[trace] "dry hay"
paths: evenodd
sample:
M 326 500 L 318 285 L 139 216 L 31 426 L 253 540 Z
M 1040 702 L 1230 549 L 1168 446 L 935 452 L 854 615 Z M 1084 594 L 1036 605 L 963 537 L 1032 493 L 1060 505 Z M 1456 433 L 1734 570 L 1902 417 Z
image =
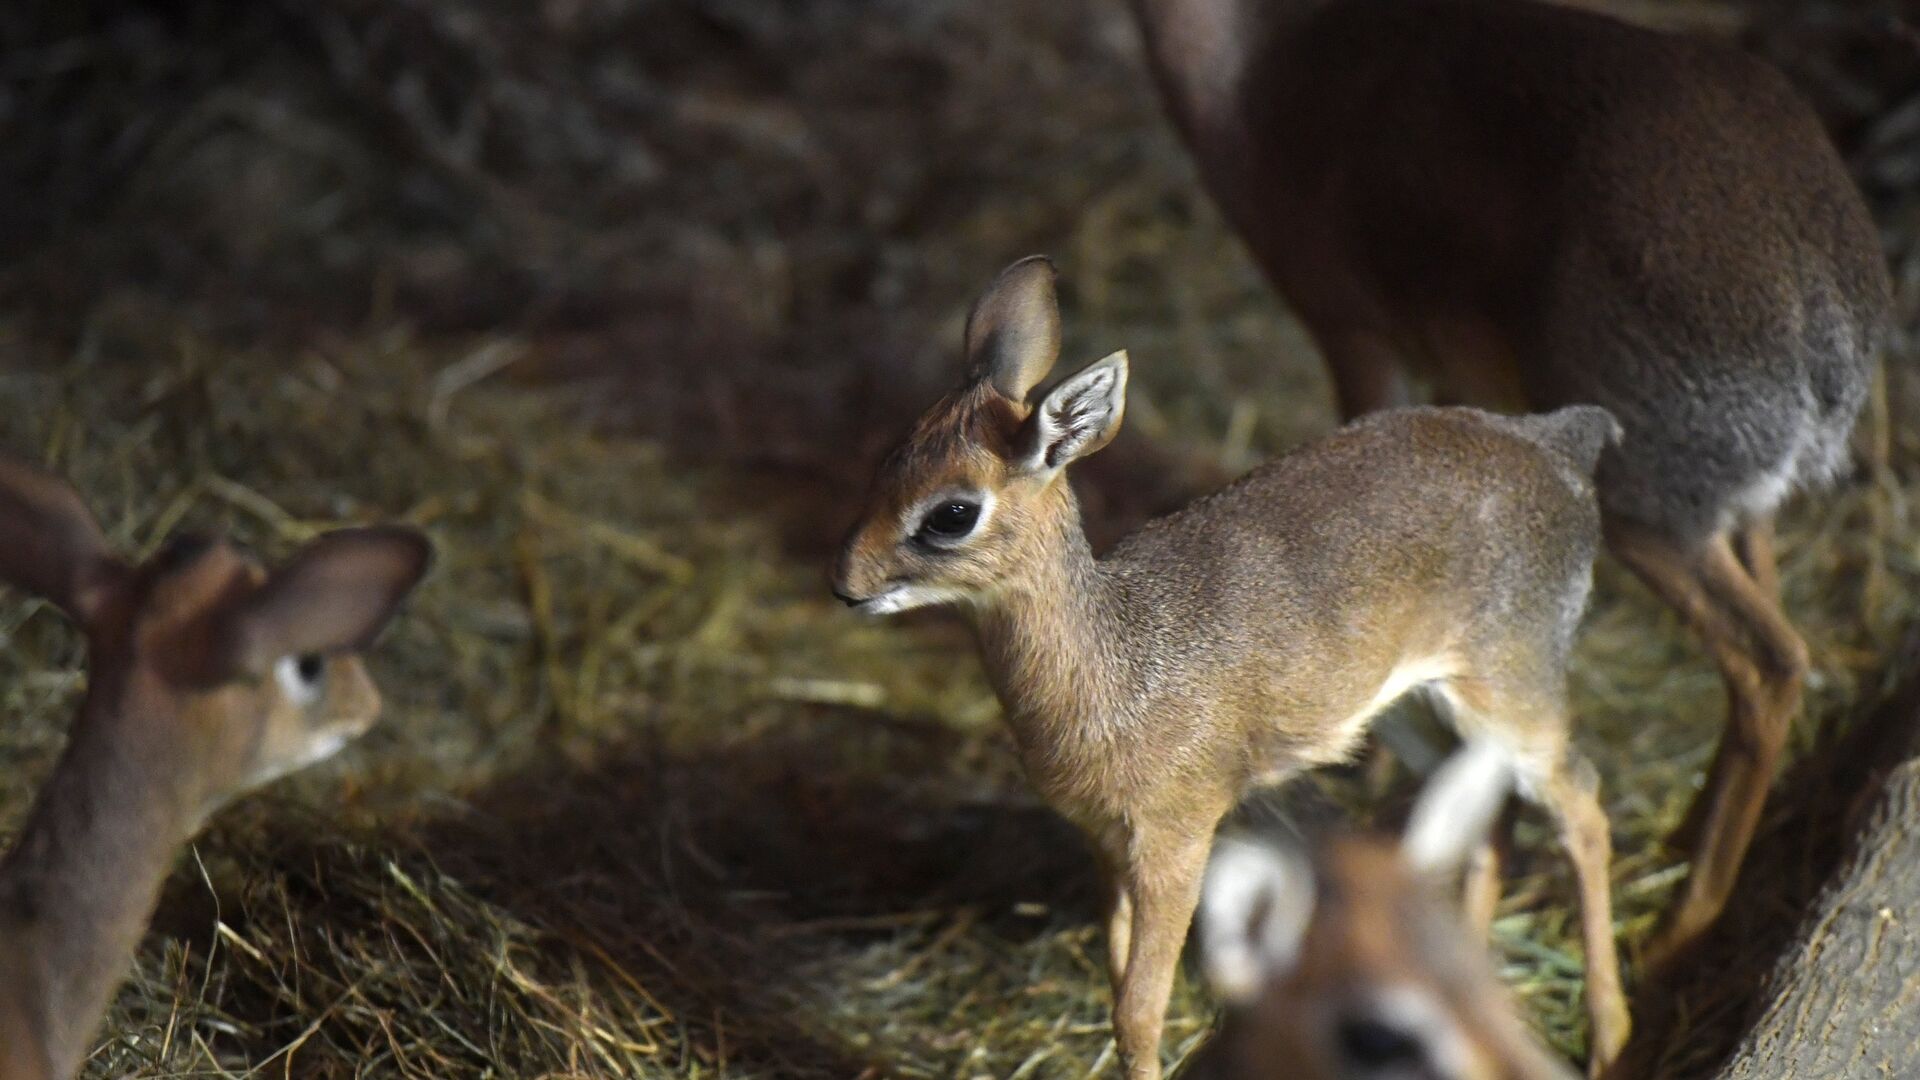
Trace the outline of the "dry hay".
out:
M 1101 536 L 1329 425 L 1326 389 L 1309 351 L 1210 212 L 1156 115 L 1116 4 L 713 6 L 581 3 L 545 5 L 531 29 L 481 5 L 311 5 L 319 67 L 300 69 L 273 34 L 241 35 L 275 63 L 228 66 L 151 130 L 108 205 L 9 274 L 0 445 L 50 462 L 85 488 L 119 542 L 146 551 L 176 527 L 223 528 L 272 554 L 333 523 L 399 517 L 434 534 L 438 568 L 373 661 L 390 701 L 385 722 L 343 758 L 231 807 L 182 860 L 89 1076 L 1083 1076 L 1112 1057 L 1091 867 L 1079 841 L 1024 788 L 964 632 L 939 614 L 884 625 L 852 619 L 824 592 L 824 560 L 878 448 L 951 373 L 962 305 L 998 263 L 1036 247 L 1062 258 L 1072 358 L 1128 346 L 1138 369 L 1127 434 L 1082 477 Z M 1628 944 L 1642 940 L 1680 873 L 1658 842 L 1679 818 L 1719 731 L 1719 681 L 1667 612 L 1607 562 L 1574 671 L 1581 744 L 1600 765 L 1615 826 L 1617 916 Z M 1816 663 L 1796 751 L 1879 696 L 1900 629 L 1913 623 L 1920 554 L 1909 519 L 1920 445 L 1907 425 L 1867 425 L 1891 442 L 1891 474 L 1862 470 L 1788 514 L 1783 541 L 1788 602 Z M 55 754 L 80 685 L 78 643 L 44 606 L 0 599 L 0 829 L 13 829 Z M 1558 1046 L 1578 1054 L 1584 1035 L 1570 885 L 1539 820 L 1523 819 L 1520 856 L 1496 928 L 1508 978 Z M 1350 812 L 1394 814 L 1375 781 L 1349 770 L 1302 785 Z M 1197 1045 L 1212 1018 L 1206 995 L 1184 979 L 1168 1029 L 1173 1051 Z M 458 100 L 477 101 L 483 137 L 445 142 Z M 636 6 L 671 30 L 618 51 Z M 170 62 L 105 34 L 85 54 Z M 1698 1037 L 1670 1075 L 1698 1075 L 1712 1042 Z M 1904 353 L 1891 378 L 1893 407 L 1916 400 Z

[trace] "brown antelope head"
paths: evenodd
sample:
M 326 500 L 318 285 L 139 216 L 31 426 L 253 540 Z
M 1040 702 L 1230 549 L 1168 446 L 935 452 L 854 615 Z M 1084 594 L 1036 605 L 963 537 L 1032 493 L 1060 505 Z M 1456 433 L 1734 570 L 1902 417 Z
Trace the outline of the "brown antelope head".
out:
M 430 548 L 422 536 L 404 528 L 348 529 L 318 537 L 278 568 L 267 569 L 223 541 L 179 537 L 138 565 L 117 557 L 74 489 L 44 472 L 0 457 L 0 581 L 46 599 L 77 623 L 88 643 L 88 686 L 64 754 L 46 782 L 14 848 L 0 862 L 0 1080 L 64 1080 L 76 1071 L 95 1027 L 137 946 L 176 851 L 216 807 L 248 789 L 329 756 L 373 724 L 380 700 L 358 656 L 425 572 Z
M 1005 268 L 971 310 L 965 331 L 967 381 L 937 402 L 881 466 L 866 513 L 847 540 L 835 572 L 834 591 L 843 601 L 868 614 L 884 614 L 932 604 L 978 602 L 1022 566 L 1053 516 L 1065 466 L 1104 447 L 1121 428 L 1127 373 L 1127 354 L 1118 351 L 1061 382 L 1034 407 L 1027 404 L 1028 394 L 1049 374 L 1060 352 L 1061 331 L 1051 262 L 1036 255 Z
M 72 618 L 88 640 L 90 684 L 81 727 L 112 723 L 118 738 L 168 759 L 154 765 L 171 771 L 191 826 L 234 795 L 329 756 L 369 727 L 379 711 L 379 698 L 357 654 L 376 635 L 425 571 L 430 549 L 422 535 L 401 527 L 347 529 L 323 535 L 270 571 L 224 540 L 177 536 L 143 564 L 130 564 L 115 554 L 77 494 L 60 480 L 21 464 L 0 460 L 0 580 L 44 598 Z
M 1573 1074 L 1544 1053 L 1517 1019 L 1492 970 L 1481 941 L 1440 893 L 1487 834 L 1509 789 L 1508 767 L 1494 745 L 1481 743 L 1462 750 L 1434 775 L 1398 845 L 1371 838 L 1339 837 L 1312 854 L 1233 839 L 1221 841 L 1210 864 L 1202 907 L 1201 940 L 1210 981 L 1230 1005 L 1227 1020 L 1203 1064 L 1203 1075 L 1240 1080 L 1561 1080 Z

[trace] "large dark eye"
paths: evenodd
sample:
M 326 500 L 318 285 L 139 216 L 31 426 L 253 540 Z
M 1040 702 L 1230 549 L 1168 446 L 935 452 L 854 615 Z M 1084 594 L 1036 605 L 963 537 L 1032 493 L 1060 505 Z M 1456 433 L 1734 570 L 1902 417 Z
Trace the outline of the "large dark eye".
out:
M 321 694 L 326 671 L 324 657 L 317 654 L 302 654 L 282 658 L 276 666 L 276 676 L 282 689 L 292 701 L 302 706 L 310 704 L 318 699 Z
M 964 537 L 972 531 L 979 518 L 980 506 L 970 501 L 955 499 L 938 505 L 928 512 L 922 520 L 920 533 L 923 538 L 940 541 L 950 541 Z
M 1349 1062 L 1364 1069 L 1376 1070 L 1424 1064 L 1426 1058 L 1425 1047 L 1416 1034 L 1373 1018 L 1349 1017 L 1338 1023 L 1337 1035 L 1340 1051 Z

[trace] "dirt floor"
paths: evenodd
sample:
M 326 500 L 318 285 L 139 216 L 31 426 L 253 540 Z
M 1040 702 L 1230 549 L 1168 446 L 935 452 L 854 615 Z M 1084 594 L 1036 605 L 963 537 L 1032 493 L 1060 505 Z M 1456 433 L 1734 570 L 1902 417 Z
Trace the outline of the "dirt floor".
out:
M 15 151 L 0 167 L 0 447 L 50 463 L 86 490 L 118 542 L 148 551 L 176 528 L 224 528 L 271 554 L 336 523 L 400 518 L 426 527 L 442 553 L 435 572 L 373 659 L 389 701 L 385 723 L 337 760 L 233 805 L 183 856 L 88 1076 L 1081 1077 L 1113 1062 L 1089 857 L 1023 784 L 962 626 L 937 612 L 885 623 L 856 620 L 826 593 L 826 564 L 879 453 L 958 371 L 959 326 L 973 294 L 1010 258 L 1050 251 L 1063 271 L 1067 364 L 1127 347 L 1135 365 L 1125 434 L 1078 476 L 1098 541 L 1334 424 L 1327 384 L 1309 347 L 1204 198 L 1150 91 L 1126 6 L 1114 0 L 816 0 L 262 3 L 155 2 L 17 6 L 0 15 L 0 133 Z M 1903 329 L 1861 447 L 1887 440 L 1890 471 L 1859 467 L 1783 523 L 1787 601 L 1816 658 L 1795 750 L 1810 750 L 1886 692 L 1920 584 L 1920 454 L 1911 330 L 1920 307 L 1920 73 L 1879 8 L 1867 4 L 1709 11 L 1744 26 L 1814 91 L 1874 195 L 1901 288 Z M 1580 744 L 1600 766 L 1615 830 L 1618 926 L 1631 956 L 1682 871 L 1657 843 L 1682 812 L 1719 731 L 1720 682 L 1670 614 L 1608 561 L 1574 670 Z M 49 609 L 8 595 L 0 614 L 0 837 L 10 836 L 55 756 L 82 682 L 79 642 Z M 1585 1036 L 1569 882 L 1540 821 L 1529 820 L 1495 932 L 1505 975 L 1556 1046 L 1579 1055 Z M 1394 819 L 1407 783 L 1350 767 L 1301 784 L 1295 811 Z M 1725 993 L 1698 998 L 1662 1076 L 1703 1076 L 1752 1001 Z M 1195 979 L 1182 979 L 1169 1024 L 1168 1053 L 1182 1056 L 1206 1036 L 1214 1009 Z M 1787 797 L 1761 853 L 1769 866 L 1818 866 Z M 1742 903 L 1776 924 L 1811 870 L 1760 881 Z

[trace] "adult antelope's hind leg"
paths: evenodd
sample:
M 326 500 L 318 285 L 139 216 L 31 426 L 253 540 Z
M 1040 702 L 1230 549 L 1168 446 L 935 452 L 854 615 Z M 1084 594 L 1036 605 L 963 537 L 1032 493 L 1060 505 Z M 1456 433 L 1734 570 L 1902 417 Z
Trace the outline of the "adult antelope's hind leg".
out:
M 1731 537 L 1739 562 L 1760 592 L 1775 603 L 1779 603 L 1781 592 L 1774 540 L 1774 524 L 1771 517 L 1764 517 L 1750 522 L 1734 532 Z
M 1748 535 L 1737 553 L 1730 537 L 1717 535 L 1692 552 L 1646 530 L 1609 523 L 1609 541 L 1615 552 L 1661 596 L 1680 611 L 1721 670 L 1728 694 L 1728 721 L 1704 786 L 1681 829 L 1681 840 L 1690 847 L 1690 876 L 1647 951 L 1650 965 L 1659 968 L 1689 947 L 1718 916 L 1731 895 L 1743 859 L 1755 831 L 1799 701 L 1808 663 L 1807 649 L 1761 581 L 1774 580 L 1770 544 Z M 1750 569 L 1742 556 L 1762 561 Z
M 1130 953 L 1114 1009 L 1115 1036 L 1127 1080 L 1160 1080 L 1160 1041 L 1178 963 L 1198 901 L 1212 834 L 1210 825 L 1193 834 L 1182 831 L 1138 830 L 1133 839 L 1128 877 L 1133 916 Z

